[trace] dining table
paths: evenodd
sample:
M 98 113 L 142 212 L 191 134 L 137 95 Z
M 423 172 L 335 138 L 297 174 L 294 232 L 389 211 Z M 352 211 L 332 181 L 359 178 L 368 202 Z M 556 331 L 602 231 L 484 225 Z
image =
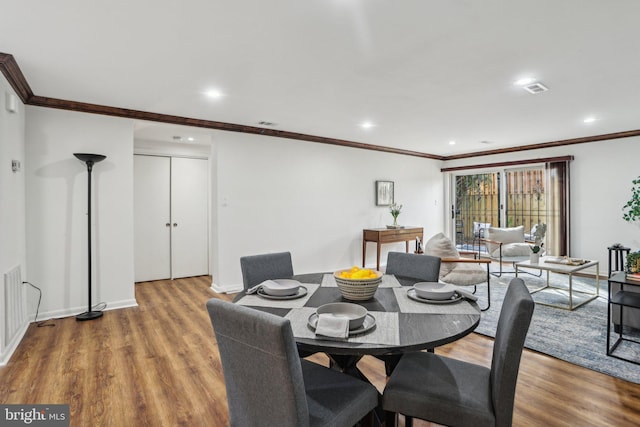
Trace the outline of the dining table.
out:
M 332 273 L 311 273 L 295 275 L 289 278 L 299 281 L 306 292 L 302 297 L 291 299 L 274 299 L 255 294 L 238 293 L 233 302 L 288 318 L 299 350 L 308 354 L 322 352 L 328 355 L 334 368 L 365 379 L 355 364 L 364 356 L 400 355 L 406 352 L 429 350 L 457 340 L 471 333 L 480 322 L 480 309 L 475 301 L 462 298 L 457 301 L 442 303 L 426 303 L 410 298 L 408 292 L 419 279 L 385 274 L 372 299 L 361 301 L 351 301 L 343 298 Z M 375 320 L 375 325 L 365 332 L 342 339 L 330 338 L 316 335 L 310 320 L 319 306 L 337 302 L 348 302 L 362 305 Z

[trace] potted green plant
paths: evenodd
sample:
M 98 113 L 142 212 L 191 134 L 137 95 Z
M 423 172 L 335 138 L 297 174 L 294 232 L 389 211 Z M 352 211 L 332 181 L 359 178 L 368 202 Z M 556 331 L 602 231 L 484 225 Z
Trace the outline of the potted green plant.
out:
M 640 220 L 640 176 L 632 181 L 633 186 L 631 190 L 632 192 L 632 196 L 623 207 L 623 219 L 628 222 L 634 222 Z
M 542 224 L 538 224 L 533 234 L 534 238 L 534 244 L 530 245 L 531 253 L 530 259 L 530 263 L 535 264 L 539 263 L 539 258 L 542 253 L 542 250 L 544 245 L 543 240 L 546 233 L 547 227 L 545 223 L 540 223 Z
M 636 273 L 640 272 L 640 251 L 638 252 L 633 252 L 628 254 L 626 260 L 626 271 L 629 273 Z

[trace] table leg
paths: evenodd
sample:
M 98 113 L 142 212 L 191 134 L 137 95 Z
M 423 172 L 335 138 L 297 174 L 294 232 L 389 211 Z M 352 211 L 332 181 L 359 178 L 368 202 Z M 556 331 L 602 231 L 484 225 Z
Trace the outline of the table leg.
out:
M 408 240 L 405 242 L 406 246 L 406 253 L 409 253 L 409 242 Z
M 377 242 L 377 253 L 376 270 L 379 271 L 380 269 L 380 261 L 381 247 L 381 243 L 379 242 Z
M 362 260 L 362 265 L 363 269 L 365 267 L 366 257 L 366 247 L 367 241 L 363 239 Z
M 572 282 L 573 274 L 571 273 L 569 273 L 569 310 L 573 310 L 572 291 Z

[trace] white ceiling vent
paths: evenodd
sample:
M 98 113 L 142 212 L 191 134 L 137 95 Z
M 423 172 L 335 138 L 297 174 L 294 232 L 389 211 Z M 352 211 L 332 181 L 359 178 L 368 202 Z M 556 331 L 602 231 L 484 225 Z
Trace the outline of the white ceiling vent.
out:
M 533 82 L 535 83 L 528 84 L 522 87 L 525 89 L 525 90 L 532 94 L 536 94 L 544 92 L 548 90 L 548 88 L 541 83 L 539 82 Z

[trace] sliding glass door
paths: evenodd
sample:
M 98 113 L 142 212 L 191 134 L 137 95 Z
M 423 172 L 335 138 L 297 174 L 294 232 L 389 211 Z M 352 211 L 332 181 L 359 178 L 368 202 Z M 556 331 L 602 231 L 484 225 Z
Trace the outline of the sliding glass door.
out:
M 485 227 L 509 227 L 524 226 L 525 235 L 530 235 L 535 224 L 547 223 L 547 233 L 544 244 L 549 253 L 561 255 L 569 254 L 568 241 L 568 220 L 569 216 L 568 193 L 568 161 L 534 166 L 506 168 L 482 173 L 453 175 L 454 193 L 452 212 L 456 246 L 461 249 L 478 250 L 478 239 L 483 236 Z

